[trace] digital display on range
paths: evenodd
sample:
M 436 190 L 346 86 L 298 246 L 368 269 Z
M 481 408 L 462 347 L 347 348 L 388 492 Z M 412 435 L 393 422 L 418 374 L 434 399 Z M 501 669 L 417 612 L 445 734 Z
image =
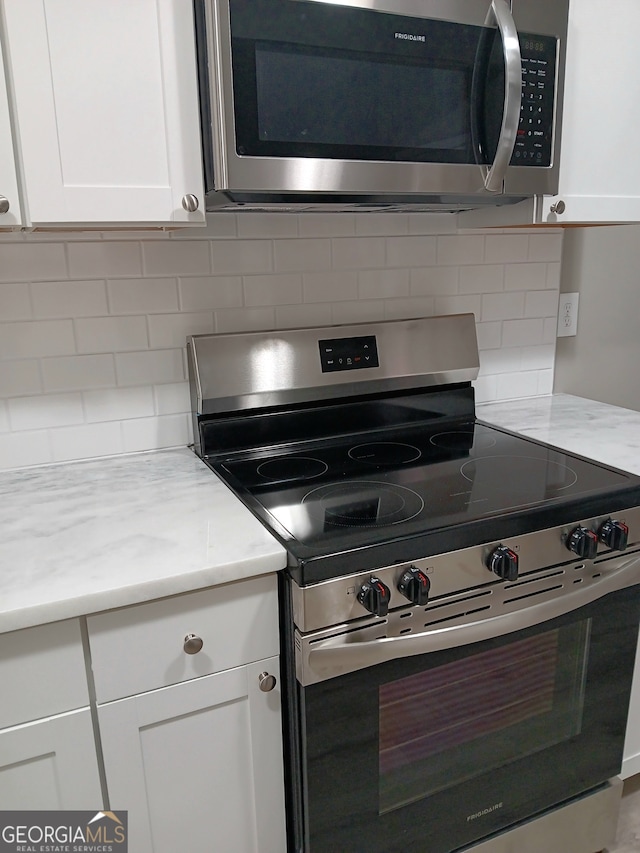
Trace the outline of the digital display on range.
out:
M 354 337 L 319 341 L 321 368 L 323 373 L 350 370 L 364 369 L 379 366 L 376 336 L 370 336 Z

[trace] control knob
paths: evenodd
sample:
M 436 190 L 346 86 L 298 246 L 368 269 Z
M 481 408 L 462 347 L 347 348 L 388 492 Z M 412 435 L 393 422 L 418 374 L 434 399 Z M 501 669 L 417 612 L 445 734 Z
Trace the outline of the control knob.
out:
M 430 583 L 429 579 L 425 573 L 416 567 L 410 566 L 400 577 L 398 581 L 397 588 L 408 600 L 417 605 L 426 605 L 428 600 L 430 588 Z
M 596 557 L 598 544 L 598 536 L 591 530 L 582 526 L 578 526 L 571 531 L 566 540 L 566 547 L 583 559 L 588 559 L 592 560 Z
M 511 549 L 503 545 L 498 545 L 489 555 L 487 562 L 487 567 L 501 578 L 508 581 L 515 581 L 518 576 L 518 555 Z
M 363 583 L 357 597 L 358 600 L 363 607 L 371 613 L 377 616 L 386 616 L 388 612 L 388 608 L 390 599 L 390 589 L 378 578 L 372 575 L 367 582 Z
M 627 547 L 629 528 L 624 522 L 609 519 L 600 526 L 598 533 L 598 537 L 605 545 L 613 550 L 623 551 Z

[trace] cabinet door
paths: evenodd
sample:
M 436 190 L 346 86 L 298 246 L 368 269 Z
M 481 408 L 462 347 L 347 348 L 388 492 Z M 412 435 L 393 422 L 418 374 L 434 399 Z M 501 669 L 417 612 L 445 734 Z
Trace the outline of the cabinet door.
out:
M 82 709 L 54 717 L 0 731 L 0 807 L 4 810 L 98 810 L 104 808 L 98 768 L 93 728 L 89 709 Z
M 263 671 L 278 675 L 278 657 L 273 658 L 99 706 L 98 712 L 110 809 L 127 809 L 131 849 L 139 853 L 174 853 L 188 848 L 206 853 L 284 853 L 285 842 L 280 695 L 279 682 L 271 692 L 261 692 L 258 678 Z
M 2 23 L 0 18 L 0 229 L 15 228 L 22 224 L 21 208 L 18 193 L 18 184 L 13 147 L 13 141 L 3 60 L 2 35 L 1 29 Z
M 5 0 L 4 5 L 14 108 L 19 134 L 29 218 L 32 225 L 87 224 L 96 227 L 103 224 L 190 225 L 204 223 L 200 136 L 192 3 L 182 0 Z M 184 195 L 195 194 L 201 206 L 191 214 L 181 205 Z
M 621 776 L 625 779 L 640 773 L 640 641 L 639 641 L 634 670 L 634 677 L 629 710 Z

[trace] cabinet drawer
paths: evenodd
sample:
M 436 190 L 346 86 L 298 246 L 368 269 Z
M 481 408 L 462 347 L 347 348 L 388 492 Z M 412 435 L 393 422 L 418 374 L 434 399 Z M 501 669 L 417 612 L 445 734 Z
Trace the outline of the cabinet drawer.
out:
M 89 704 L 86 670 L 79 620 L 69 620 L 7 633 L 0 635 L 0 729 L 79 708 Z
M 265 575 L 196 592 L 95 615 L 88 618 L 89 638 L 97 701 L 101 703 L 166 686 L 245 664 L 279 654 L 277 584 L 276 575 Z M 184 640 L 190 633 L 202 641 L 202 648 L 196 653 L 186 653 Z

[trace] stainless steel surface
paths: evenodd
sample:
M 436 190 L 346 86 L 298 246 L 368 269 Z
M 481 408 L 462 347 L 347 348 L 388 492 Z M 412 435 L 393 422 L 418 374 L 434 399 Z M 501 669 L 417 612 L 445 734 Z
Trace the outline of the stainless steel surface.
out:
M 203 640 L 198 636 L 194 634 L 187 634 L 184 639 L 184 643 L 183 648 L 185 653 L 192 655 L 197 654 L 203 647 Z
M 301 644 L 300 669 L 302 683 L 306 685 L 388 661 L 468 645 L 523 630 L 574 611 L 611 593 L 640 583 L 640 554 L 627 557 L 619 557 L 593 566 L 587 565 L 574 572 L 571 568 L 554 572 L 545 579 L 547 588 L 536 594 L 536 604 L 531 603 L 532 589 L 528 587 L 519 596 L 518 583 L 500 585 L 483 597 L 470 597 L 458 607 L 462 621 L 458 624 L 447 623 L 446 627 L 427 627 L 426 631 L 414 632 L 409 626 L 405 635 L 392 637 L 384 636 L 370 637 L 377 629 L 360 631 L 354 628 L 323 640 L 305 637 Z M 478 619 L 473 618 L 474 606 L 483 613 Z M 439 612 L 437 623 L 442 620 L 443 614 Z
M 485 178 L 485 188 L 492 193 L 502 192 L 503 182 L 513 151 L 519 124 L 522 87 L 522 67 L 518 33 L 510 9 L 505 0 L 492 0 L 489 15 L 486 22 L 488 27 L 491 20 L 495 20 L 501 35 L 505 66 L 505 91 L 502 124 L 494 161 Z
M 9 199 L 5 197 L 0 195 L 0 214 L 4 214 L 8 212 L 10 208 L 10 204 Z
M 561 105 L 557 103 L 552 165 L 548 168 L 529 166 L 507 166 L 503 194 L 486 190 L 486 167 L 477 165 L 346 160 L 314 158 L 286 158 L 241 156 L 237 153 L 234 126 L 234 96 L 232 75 L 229 0 L 206 0 L 205 11 L 207 26 L 206 40 L 209 59 L 209 107 L 211 126 L 211 148 L 215 185 L 206 195 L 207 210 L 288 210 L 292 212 L 362 209 L 389 212 L 407 209 L 457 211 L 504 203 L 514 203 L 532 195 L 557 193 L 558 184 Z M 483 26 L 487 17 L 489 0 L 313 0 L 419 18 L 430 18 Z M 569 0 L 511 0 L 513 20 L 520 31 L 559 36 L 558 68 L 556 82 L 559 100 L 564 90 L 564 62 Z M 326 194 L 314 201 L 307 198 L 296 199 L 297 194 Z M 491 177 L 491 187 L 497 185 L 499 174 L 497 169 Z
M 191 194 L 186 194 L 182 199 L 182 205 L 185 210 L 189 212 L 194 212 L 198 210 L 199 204 L 199 200 L 195 195 Z
M 622 557 L 640 548 L 640 541 L 633 532 L 640 530 L 640 507 L 633 507 L 615 514 L 614 518 L 629 524 L 633 536 L 627 551 L 620 555 L 610 552 L 601 544 L 597 562 L 585 562 L 567 550 L 564 542 L 569 532 L 580 523 L 596 531 L 609 515 L 587 519 L 568 519 L 563 525 L 523 535 L 452 551 L 407 563 L 401 563 L 377 569 L 374 574 L 392 591 L 389 606 L 390 611 L 399 610 L 404 614 L 413 612 L 408 601 L 397 589 L 398 580 L 408 566 L 413 565 L 425 572 L 430 581 L 430 601 L 426 612 L 435 607 L 442 611 L 442 601 L 458 595 L 460 590 L 490 590 L 492 601 L 497 601 L 500 589 L 510 590 L 526 584 L 528 589 L 534 590 L 533 582 L 550 572 L 571 573 L 574 578 L 599 566 L 599 561 L 614 556 Z M 372 573 L 361 572 L 304 587 L 291 583 L 291 589 L 294 623 L 302 633 L 306 633 L 355 620 L 374 619 L 357 600 L 357 591 Z M 503 584 L 486 566 L 485 562 L 490 552 L 500 543 L 517 552 L 519 559 L 519 579 L 513 583 Z M 408 617 L 403 616 L 404 628 L 410 621 Z M 416 608 L 416 613 L 423 613 L 425 608 Z M 448 609 L 444 615 L 452 615 Z
M 571 800 L 560 807 L 546 811 L 537 818 L 522 823 L 507 831 L 476 845 L 464 848 L 464 853 L 597 853 L 614 844 L 622 794 L 622 780 L 615 776 L 601 788 Z
M 559 215 L 564 214 L 566 207 L 565 202 L 561 200 L 550 206 L 550 211 Z
M 259 689 L 263 692 L 269 692 L 273 690 L 277 684 L 277 680 L 275 676 L 265 671 L 259 674 L 258 678 L 259 684 Z
M 445 383 L 469 381 L 477 377 L 479 365 L 474 314 L 462 314 L 412 320 L 265 332 L 191 336 L 188 340 L 190 379 L 197 414 L 208 414 L 311 400 L 318 401 L 331 398 L 384 391 L 392 380 L 394 389 L 434 386 Z M 380 367 L 322 374 L 319 353 L 319 340 L 363 336 L 376 335 Z

